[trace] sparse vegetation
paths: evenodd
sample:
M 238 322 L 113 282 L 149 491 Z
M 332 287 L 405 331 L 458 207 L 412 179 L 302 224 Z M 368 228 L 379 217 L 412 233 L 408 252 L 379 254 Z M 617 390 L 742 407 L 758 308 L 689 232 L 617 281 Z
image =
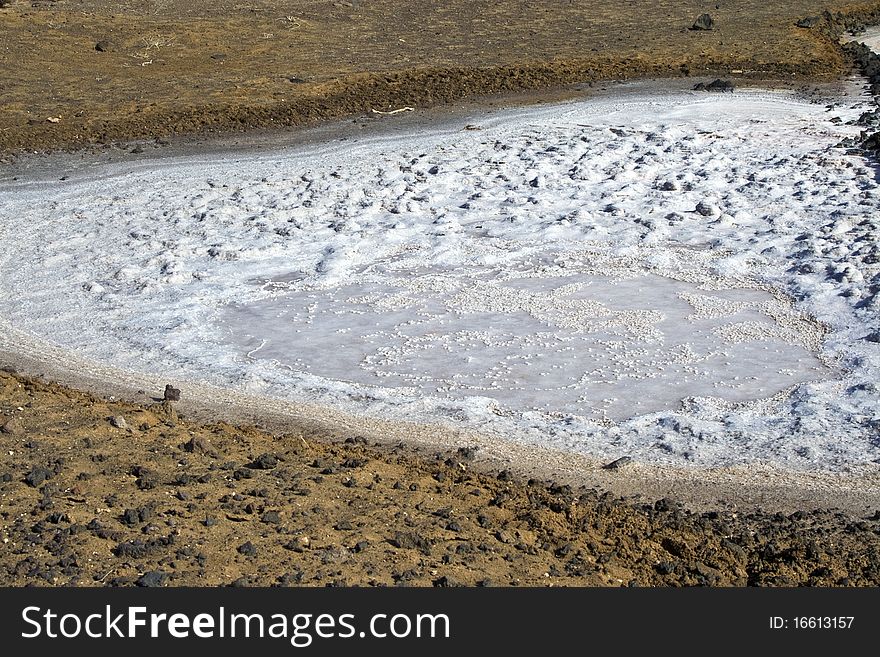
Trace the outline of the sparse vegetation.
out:
M 755 0 L 730 0 L 710 10 L 716 30 L 689 31 L 700 12 L 682 0 L 659 0 L 656 12 L 644 12 L 614 0 L 573 3 L 534 4 L 480 0 L 449 0 L 441 5 L 413 0 L 377 0 L 367 3 L 335 3 L 324 0 L 212 0 L 166 0 L 141 15 L 120 16 L 111 3 L 94 0 L 55 3 L 0 0 L 12 7 L 3 11 L 3 46 L 0 50 L 0 83 L 3 87 L 3 108 L 0 112 L 0 152 L 196 133 L 296 125 L 381 109 L 428 106 L 456 102 L 476 94 L 556 87 L 570 83 L 652 77 L 728 78 L 794 80 L 798 83 L 841 75 L 848 65 L 835 41 L 837 32 L 880 20 L 880 0 L 852 4 L 852 0 L 789 0 L 781 4 Z M 41 117 L 65 115 L 65 122 L 54 125 Z M 806 17 L 816 17 L 809 28 L 793 27 Z M 291 78 L 305 81 L 291 87 Z M 18 16 L 27 7 L 26 20 Z

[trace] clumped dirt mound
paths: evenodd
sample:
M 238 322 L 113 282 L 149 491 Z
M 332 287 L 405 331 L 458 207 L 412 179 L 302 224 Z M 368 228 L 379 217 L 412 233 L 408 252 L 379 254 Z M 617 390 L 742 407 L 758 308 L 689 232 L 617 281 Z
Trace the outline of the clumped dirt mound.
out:
M 141 3 L 60 0 L 25 2 L 21 0 L 0 9 L 0 95 L 0 152 L 77 146 L 127 139 L 296 125 L 378 109 L 446 103 L 476 94 L 551 87 L 576 82 L 637 77 L 722 74 L 761 79 L 838 75 L 846 65 L 834 38 L 844 29 L 880 19 L 880 2 L 851 4 L 829 0 L 732 0 L 712 9 L 712 30 L 692 30 L 695 5 L 677 0 L 661 0 L 645 13 L 639 3 L 622 4 L 616 0 L 563 3 L 530 3 L 469 0 L 429 3 L 418 0 L 381 0 L 361 2 L 234 0 L 193 1 L 170 0 L 145 12 Z
M 336 444 L 294 431 L 283 436 L 225 424 L 199 425 L 180 418 L 171 400 L 143 406 L 94 397 L 52 384 L 0 371 L 0 580 L 4 585 L 153 586 L 252 585 L 599 586 L 762 585 L 866 586 L 880 584 L 880 512 L 862 520 L 829 510 L 783 514 L 712 512 L 696 514 L 667 499 L 649 502 L 617 499 L 593 490 L 517 479 L 506 472 L 488 475 L 473 468 L 474 453 L 466 448 L 447 454 L 424 453 L 408 446 L 379 447 L 354 436 Z

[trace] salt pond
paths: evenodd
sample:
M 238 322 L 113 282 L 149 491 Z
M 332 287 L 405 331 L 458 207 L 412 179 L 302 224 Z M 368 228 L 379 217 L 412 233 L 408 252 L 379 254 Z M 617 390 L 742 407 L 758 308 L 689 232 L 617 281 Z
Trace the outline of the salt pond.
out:
M 878 201 L 872 164 L 836 145 L 859 130 L 849 123 L 870 105 L 866 98 L 817 103 L 792 93 L 747 90 L 725 95 L 684 91 L 619 94 L 544 107 L 499 111 L 409 134 L 380 135 L 261 153 L 187 157 L 121 164 L 79 172 L 66 181 L 25 179 L 1 183 L 0 340 L 44 341 L 82 358 L 180 381 L 196 380 L 278 398 L 329 405 L 351 413 L 465 427 L 503 438 L 603 457 L 628 454 L 645 462 L 710 465 L 760 461 L 792 468 L 838 470 L 880 459 L 877 381 L 880 345 L 869 337 L 878 330 Z

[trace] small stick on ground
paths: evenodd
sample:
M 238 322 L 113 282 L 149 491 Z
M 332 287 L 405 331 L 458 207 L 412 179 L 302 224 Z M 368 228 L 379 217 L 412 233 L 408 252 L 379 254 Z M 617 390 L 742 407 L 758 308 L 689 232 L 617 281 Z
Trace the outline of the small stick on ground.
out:
M 410 111 L 414 111 L 414 108 L 406 106 L 408 107 L 404 107 L 389 111 L 382 111 L 374 109 L 370 109 L 372 113 L 383 115 L 392 115 L 403 112 Z

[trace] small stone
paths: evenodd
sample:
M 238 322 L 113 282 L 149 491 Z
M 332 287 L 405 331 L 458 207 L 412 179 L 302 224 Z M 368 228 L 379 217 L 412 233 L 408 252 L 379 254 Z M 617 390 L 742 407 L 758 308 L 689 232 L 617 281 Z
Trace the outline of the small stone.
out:
M 22 429 L 20 423 L 17 418 L 13 417 L 5 421 L 0 427 L 0 433 L 16 435 L 21 433 Z
M 24 480 L 26 484 L 32 487 L 37 487 L 47 480 L 54 476 L 54 473 L 50 470 L 44 467 L 36 466 L 26 475 Z
M 255 469 L 266 470 L 275 468 L 278 464 L 279 460 L 274 454 L 264 453 L 259 456 L 251 463 L 246 466 L 251 469 Z
M 669 561 L 662 561 L 655 566 L 655 568 L 659 574 L 664 575 L 668 575 L 673 573 L 675 569 L 675 564 Z
M 708 13 L 704 13 L 697 18 L 690 29 L 696 31 L 708 31 L 714 29 L 715 21 Z
M 161 571 L 148 571 L 136 581 L 136 585 L 140 587 L 163 587 L 168 578 L 168 574 Z
M 281 524 L 281 518 L 280 514 L 276 511 L 267 511 L 261 518 L 261 522 L 269 524 Z
M 201 436 L 194 436 L 188 441 L 180 446 L 185 451 L 191 453 L 196 453 L 212 455 L 215 453 L 207 439 Z
M 139 490 L 152 490 L 157 486 L 158 482 L 153 475 L 144 475 L 136 479 L 135 484 Z
M 810 17 L 802 18 L 795 23 L 796 27 L 807 29 L 813 28 L 820 23 L 820 18 L 817 16 L 812 16 Z
M 396 532 L 393 538 L 389 539 L 389 543 L 393 546 L 400 549 L 418 549 L 427 555 L 430 551 L 430 545 L 429 541 L 419 534 L 412 532 Z
M 165 401 L 179 401 L 181 393 L 180 389 L 174 387 L 170 384 L 166 384 L 163 397 Z
M 718 213 L 718 209 L 704 201 L 700 201 L 695 208 L 695 212 L 705 217 L 709 217 L 714 215 Z
M 98 52 L 107 52 L 111 50 L 111 45 L 109 41 L 105 40 L 100 40 L 95 45 L 95 50 Z
M 515 542 L 515 537 L 510 533 L 504 530 L 500 530 L 495 533 L 495 538 L 500 542 L 504 544 L 511 544 Z
M 708 83 L 701 82 L 694 85 L 693 90 L 696 91 L 719 92 L 733 92 L 735 89 L 735 85 L 731 82 L 727 80 L 716 79 Z
M 632 458 L 628 456 L 624 456 L 617 459 L 602 466 L 603 469 L 610 470 L 617 470 L 631 463 L 632 462 Z
M 448 576 L 443 576 L 431 582 L 434 587 L 458 587 L 463 585 Z
M 257 550 L 255 546 L 249 541 L 237 547 L 237 551 L 244 556 L 253 557 L 257 556 Z
M 304 535 L 297 537 L 285 545 L 286 548 L 296 552 L 303 552 L 311 548 L 311 541 L 309 537 Z
M 120 416 L 114 416 L 109 418 L 109 422 L 113 427 L 121 429 L 126 429 L 128 426 L 126 421 L 124 417 Z

